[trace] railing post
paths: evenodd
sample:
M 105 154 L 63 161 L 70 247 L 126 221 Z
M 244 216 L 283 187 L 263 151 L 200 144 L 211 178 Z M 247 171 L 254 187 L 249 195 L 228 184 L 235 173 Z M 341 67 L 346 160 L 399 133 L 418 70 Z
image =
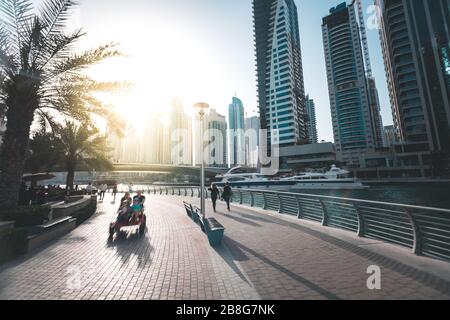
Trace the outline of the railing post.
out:
M 420 232 L 419 226 L 415 219 L 413 215 L 409 210 L 405 210 L 406 213 L 408 217 L 412 228 L 413 234 L 413 245 L 412 252 L 416 255 L 421 255 L 422 253 L 421 233 Z
M 191 198 L 195 197 L 194 196 L 194 192 L 192 187 L 191 189 Z
M 296 198 L 297 202 L 297 209 L 298 209 L 297 213 L 297 217 L 298 219 L 302 219 L 303 217 L 303 212 L 302 203 L 301 205 L 300 197 L 297 196 Z
M 263 205 L 262 209 L 265 210 L 266 210 L 267 206 L 267 204 L 266 197 L 264 192 L 262 192 L 263 200 Z
M 363 216 L 357 204 L 353 203 L 353 206 L 356 212 L 358 224 L 357 236 L 360 237 L 364 237 L 365 235 L 365 225 Z
M 322 218 L 322 226 L 328 226 L 328 214 L 325 203 L 324 203 L 322 199 L 319 200 L 322 208 L 323 217 Z
M 280 213 L 281 215 L 282 211 L 282 199 L 279 193 L 277 194 L 278 198 L 279 206 L 278 213 Z
M 242 206 L 243 202 L 243 195 L 241 190 L 239 190 L 239 194 L 240 198 L 239 204 L 241 204 Z
M 254 198 L 253 191 L 250 191 L 250 199 L 251 197 L 250 202 L 250 206 L 253 207 L 254 207 Z

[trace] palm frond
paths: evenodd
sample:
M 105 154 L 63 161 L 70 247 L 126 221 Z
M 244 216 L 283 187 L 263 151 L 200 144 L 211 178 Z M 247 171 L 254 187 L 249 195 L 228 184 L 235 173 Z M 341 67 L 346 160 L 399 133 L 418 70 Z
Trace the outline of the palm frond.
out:
M 32 17 L 32 12 L 33 8 L 31 0 L 2 0 L 0 3 L 0 14 L 3 27 L 7 34 L 12 46 L 14 47 L 16 52 L 19 53 L 21 47 L 22 47 L 24 26 Z
M 76 72 L 81 71 L 91 66 L 108 58 L 123 56 L 118 50 L 114 49 L 118 44 L 111 43 L 99 47 L 95 49 L 87 51 L 81 54 L 77 54 L 71 57 L 61 60 L 63 61 L 56 62 L 53 66 L 49 76 L 50 79 L 63 75 L 69 72 Z
M 71 14 L 71 9 L 78 5 L 78 1 L 70 0 L 45 0 L 42 9 L 40 13 L 40 17 L 43 22 L 45 26 L 44 31 L 45 36 L 44 39 L 51 35 L 58 34 L 62 33 L 67 25 L 67 21 Z
M 79 29 L 67 35 L 63 34 L 56 34 L 50 35 L 45 39 L 41 40 L 44 42 L 41 46 L 39 54 L 35 55 L 34 64 L 40 69 L 44 69 L 46 65 L 50 63 L 52 60 L 59 61 L 70 58 L 71 52 L 74 48 L 74 44 L 82 37 L 86 35 L 82 30 L 83 29 Z

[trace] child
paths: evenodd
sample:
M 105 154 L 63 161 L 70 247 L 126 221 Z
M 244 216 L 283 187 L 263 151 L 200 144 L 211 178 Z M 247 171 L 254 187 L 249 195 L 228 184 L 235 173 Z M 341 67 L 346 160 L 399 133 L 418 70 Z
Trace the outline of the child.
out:
M 138 216 L 142 213 L 143 207 L 143 206 L 138 199 L 134 199 L 133 201 L 133 205 L 130 208 L 131 212 L 131 216 L 130 221 L 137 221 Z

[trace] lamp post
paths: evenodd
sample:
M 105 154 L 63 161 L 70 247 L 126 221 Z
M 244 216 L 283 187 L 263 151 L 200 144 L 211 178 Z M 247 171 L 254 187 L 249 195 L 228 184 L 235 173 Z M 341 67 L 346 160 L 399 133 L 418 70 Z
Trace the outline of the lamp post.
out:
M 204 118 L 210 106 L 206 103 L 196 103 L 194 106 L 200 119 L 200 137 L 199 142 L 200 140 L 201 154 L 201 177 L 200 175 L 201 182 L 200 186 L 201 190 L 200 189 L 201 205 L 201 213 L 204 218 L 205 216 L 205 179 L 204 156 L 204 145 L 203 141 L 204 137 L 204 127 L 203 129 L 204 122 Z

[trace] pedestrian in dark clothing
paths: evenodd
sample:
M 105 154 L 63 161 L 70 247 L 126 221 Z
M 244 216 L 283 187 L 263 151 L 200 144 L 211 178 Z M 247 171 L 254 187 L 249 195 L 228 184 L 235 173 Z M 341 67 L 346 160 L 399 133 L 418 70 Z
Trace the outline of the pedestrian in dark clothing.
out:
M 216 212 L 216 203 L 219 196 L 220 192 L 216 185 L 214 184 L 213 183 L 209 189 L 208 189 L 211 193 L 211 198 L 214 212 Z
M 114 184 L 112 193 L 113 193 L 114 198 L 114 202 L 116 201 L 116 197 L 118 189 L 118 188 L 117 184 Z
M 230 202 L 232 195 L 232 191 L 230 186 L 228 182 L 227 182 L 224 187 L 222 195 L 223 200 L 226 202 L 227 206 L 227 210 L 230 211 Z

